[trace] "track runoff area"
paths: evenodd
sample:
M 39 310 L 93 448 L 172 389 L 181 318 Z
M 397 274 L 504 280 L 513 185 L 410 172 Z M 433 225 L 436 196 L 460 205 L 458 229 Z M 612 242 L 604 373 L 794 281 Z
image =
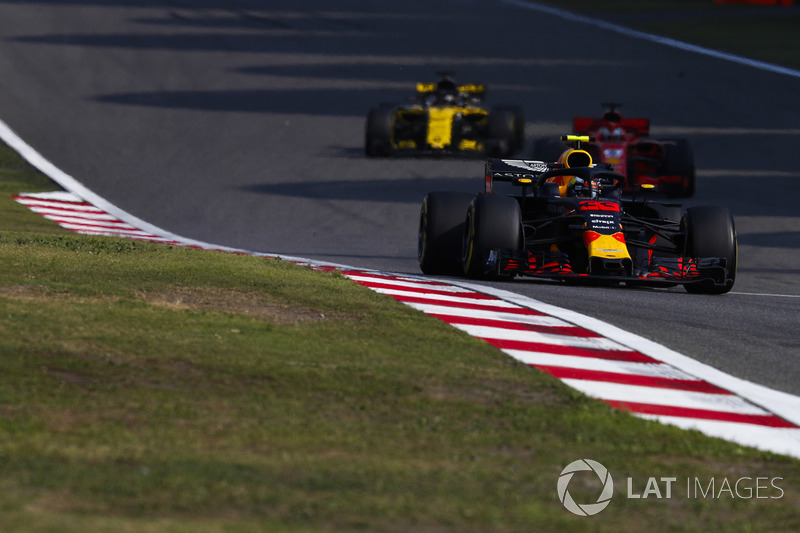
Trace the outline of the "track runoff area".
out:
M 349 266 L 217 246 L 180 237 L 149 224 L 117 208 L 50 163 L 0 121 L 0 138 L 66 190 L 46 193 L 22 193 L 14 196 L 15 200 L 63 227 L 81 234 L 115 236 L 213 250 L 277 258 L 322 270 L 337 270 L 354 282 L 391 297 L 487 342 L 511 357 L 551 375 L 584 394 L 640 417 L 699 431 L 752 447 L 800 458 L 800 398 L 731 376 L 653 342 L 593 318 L 510 292 L 461 280 L 442 279 L 361 269 Z

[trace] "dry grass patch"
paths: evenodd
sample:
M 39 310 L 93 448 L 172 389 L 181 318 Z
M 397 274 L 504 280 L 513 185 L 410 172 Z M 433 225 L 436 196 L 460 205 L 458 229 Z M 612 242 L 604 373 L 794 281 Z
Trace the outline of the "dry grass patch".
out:
M 285 303 L 262 292 L 227 288 L 205 287 L 173 286 L 157 291 L 134 290 L 132 295 L 134 300 L 175 311 L 198 311 L 232 313 L 248 316 L 257 321 L 279 325 L 294 325 L 299 323 L 318 322 L 329 320 L 358 319 L 359 315 L 339 312 L 322 312 L 312 308 Z M 86 297 L 73 294 L 68 291 L 59 291 L 39 285 L 17 285 L 13 286 L 0 286 L 0 296 L 18 300 L 69 301 L 73 303 L 95 303 L 103 301 L 119 301 L 120 297 L 108 296 Z
M 289 325 L 301 322 L 317 322 L 333 318 L 345 318 L 343 313 L 331 315 L 310 308 L 282 303 L 260 292 L 212 287 L 187 287 L 173 286 L 157 292 L 135 290 L 134 297 L 149 304 L 176 310 L 215 311 L 246 315 L 260 321 L 283 325 Z

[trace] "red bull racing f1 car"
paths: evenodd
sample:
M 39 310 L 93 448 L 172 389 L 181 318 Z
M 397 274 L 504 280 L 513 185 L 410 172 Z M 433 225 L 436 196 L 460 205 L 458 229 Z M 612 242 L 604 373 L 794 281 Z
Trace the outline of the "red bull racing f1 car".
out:
M 683 207 L 679 205 L 648 200 L 645 192 L 653 186 L 645 183 L 639 198 L 623 199 L 620 186 L 626 178 L 606 163 L 594 163 L 589 152 L 581 148 L 581 142 L 592 142 L 588 136 L 564 136 L 563 140 L 575 142 L 575 146 L 560 163 L 522 160 L 490 159 L 486 163 L 485 192 L 477 195 L 452 192 L 433 192 L 426 195 L 422 205 L 419 224 L 418 254 L 421 271 L 434 275 L 461 275 L 481 279 L 512 279 L 515 275 L 594 283 L 651 286 L 683 285 L 689 293 L 723 294 L 731 290 L 735 280 L 737 264 L 737 238 L 733 219 L 727 209 L 715 206 Z M 495 192 L 496 184 L 510 183 L 515 194 L 501 195 Z
M 430 155 L 462 155 L 510 157 L 524 145 L 524 115 L 519 106 L 499 106 L 489 109 L 482 104 L 487 89 L 484 84 L 457 85 L 447 73 L 440 73 L 444 76 L 438 83 L 418 83 L 413 103 L 400 105 L 387 104 L 369 111 L 365 128 L 365 152 L 367 156 Z
M 695 170 L 692 150 L 685 139 L 654 139 L 650 137 L 650 124 L 648 118 L 625 118 L 617 111 L 621 104 L 609 103 L 604 105 L 609 109 L 600 117 L 578 117 L 573 119 L 573 132 L 577 135 L 594 137 L 594 142 L 584 144 L 584 149 L 592 154 L 595 161 L 613 164 L 616 171 L 627 177 L 621 188 L 626 191 L 635 191 L 643 184 L 652 185 L 654 192 L 676 197 L 691 197 L 695 192 Z M 567 146 L 555 139 L 542 138 L 537 140 L 534 147 L 534 157 L 553 161 Z

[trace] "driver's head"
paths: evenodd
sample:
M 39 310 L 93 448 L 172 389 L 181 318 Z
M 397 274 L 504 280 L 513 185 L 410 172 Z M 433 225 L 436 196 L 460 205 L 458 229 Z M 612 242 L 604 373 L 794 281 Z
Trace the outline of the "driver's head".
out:
M 561 197 L 570 196 L 578 196 L 582 195 L 584 182 L 583 180 L 572 175 L 563 175 L 550 178 L 546 181 L 557 183 L 559 187 L 559 193 Z M 558 162 L 562 164 L 567 168 L 588 167 L 592 165 L 592 157 L 587 151 L 579 149 L 568 149 L 559 157 Z
M 437 100 L 441 103 L 450 104 L 454 104 L 457 102 L 459 93 L 457 85 L 452 81 L 448 79 L 440 81 L 437 85 Z
M 600 197 L 600 193 L 601 189 L 599 181 L 594 179 L 587 183 L 586 181 L 578 177 L 572 177 L 567 186 L 567 196 L 579 197 L 595 199 Z
M 588 192 L 590 198 L 595 199 L 600 196 L 601 188 L 600 183 L 597 179 L 592 179 L 589 185 Z
M 457 92 L 458 88 L 455 82 L 449 79 L 444 79 L 439 81 L 437 85 L 437 91 L 440 93 L 452 93 Z
M 580 178 L 573 176 L 569 177 L 571 178 L 567 185 L 567 192 L 566 196 L 577 197 L 583 195 L 583 189 L 584 181 Z

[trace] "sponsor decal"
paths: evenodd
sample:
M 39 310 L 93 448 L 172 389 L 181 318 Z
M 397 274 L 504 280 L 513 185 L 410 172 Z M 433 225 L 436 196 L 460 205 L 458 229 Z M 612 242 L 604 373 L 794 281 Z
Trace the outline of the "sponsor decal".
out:
M 618 203 L 610 201 L 598 201 L 593 200 L 589 201 L 579 201 L 579 209 L 582 211 L 609 211 L 620 212 L 620 206 Z
M 545 172 L 549 170 L 549 167 L 547 163 L 542 161 L 522 160 L 506 160 L 502 160 L 502 162 L 512 166 L 535 172 Z

